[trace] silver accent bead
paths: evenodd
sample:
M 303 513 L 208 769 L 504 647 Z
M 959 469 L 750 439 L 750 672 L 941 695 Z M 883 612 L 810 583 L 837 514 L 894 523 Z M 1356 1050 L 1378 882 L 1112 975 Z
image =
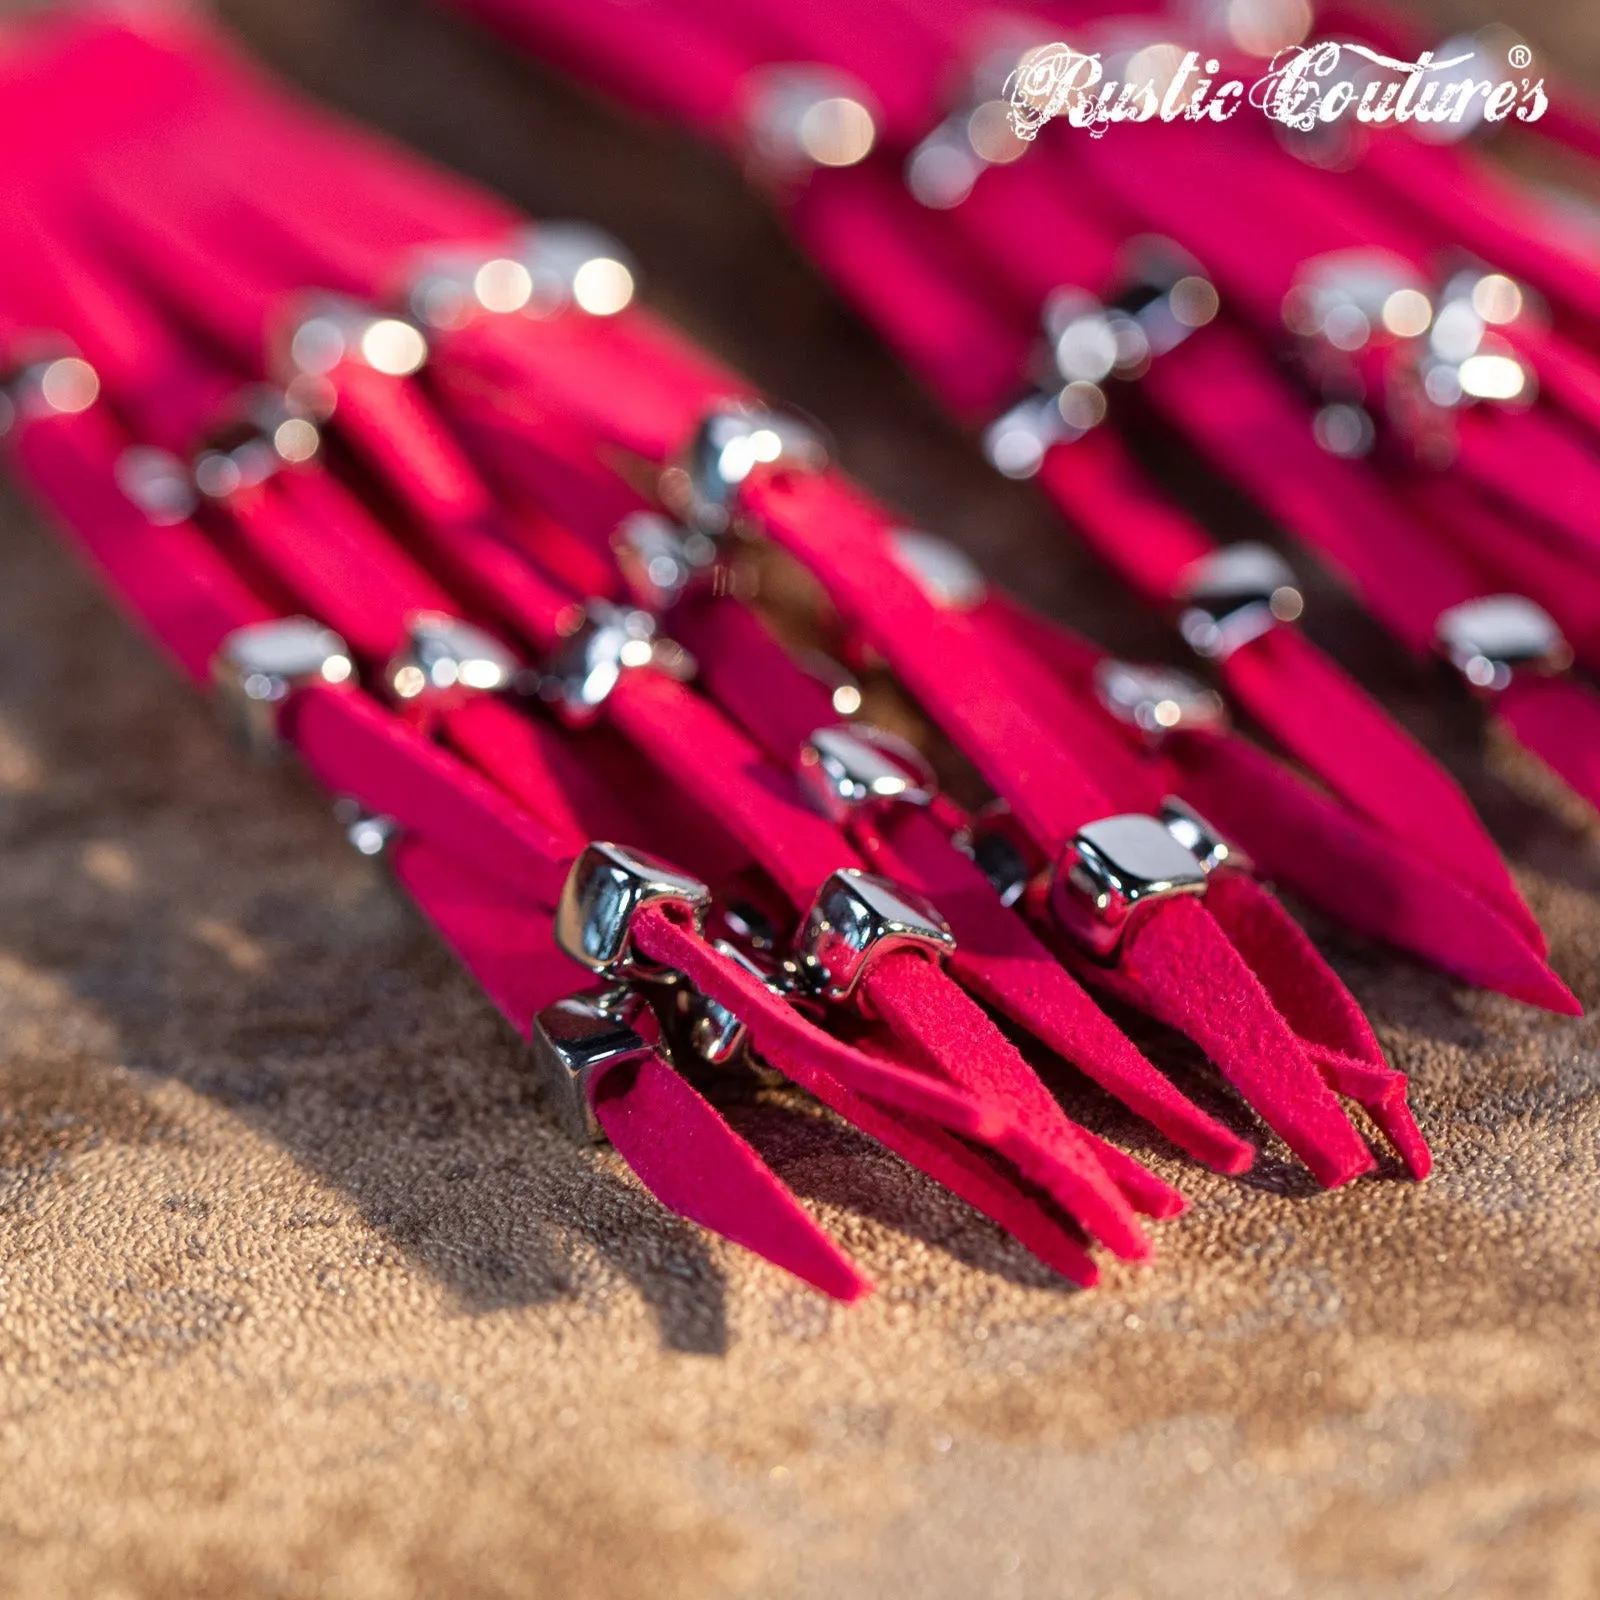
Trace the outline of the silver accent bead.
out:
M 1283 303 L 1282 316 L 1288 331 L 1349 355 L 1380 339 L 1413 338 L 1425 331 L 1433 317 L 1426 284 L 1406 260 L 1385 250 L 1360 247 L 1321 254 L 1303 262 Z
M 1015 826 L 1008 807 L 1002 802 L 994 802 L 976 817 L 971 825 L 952 835 L 952 845 L 972 861 L 989 881 L 1004 907 L 1011 908 L 1021 901 L 1036 873 L 1028 847 Z
M 354 677 L 354 666 L 344 639 L 310 618 L 296 616 L 238 628 L 224 638 L 213 658 L 211 670 L 218 708 L 224 721 L 253 755 L 263 760 L 275 757 L 282 748 L 276 725 L 281 706 L 293 691 L 312 684 L 343 685 Z
M 1448 410 L 1485 402 L 1515 407 L 1530 404 L 1537 394 L 1536 374 L 1495 327 L 1515 322 L 1524 307 L 1521 287 L 1505 275 L 1469 270 L 1452 277 L 1439 295 L 1418 373 L 1425 396 L 1435 405 Z
M 599 840 L 586 846 L 574 863 L 562 891 L 554 922 L 555 943 L 569 956 L 591 970 L 613 979 L 659 976 L 648 964 L 642 966 L 631 944 L 633 917 L 649 906 L 671 907 L 686 913 L 698 931 L 712 903 L 709 887 L 651 856 Z
M 1135 664 L 1108 657 L 1097 662 L 1093 676 L 1097 700 L 1113 717 L 1156 740 L 1172 731 L 1215 730 L 1228 726 L 1228 712 L 1222 697 L 1185 672 L 1164 666 Z
M 852 867 L 833 872 L 822 886 L 797 935 L 796 949 L 806 969 L 812 974 L 817 988 L 830 1000 L 849 1001 L 873 966 L 895 950 L 911 950 L 939 963 L 955 948 L 955 937 L 938 910 L 919 894 Z
M 1203 864 L 1175 838 L 1162 821 L 1148 815 L 1128 814 L 1101 819 L 1077 831 L 1053 870 L 1050 888 L 1050 907 L 1063 929 L 1093 955 L 1104 960 L 1114 957 L 1131 923 L 1161 902 L 1181 895 L 1202 895 L 1207 881 Z
M 431 252 L 422 257 L 413 274 L 408 299 L 413 315 L 426 327 L 446 330 L 461 327 L 478 315 L 520 313 L 542 319 L 571 309 L 593 316 L 611 316 L 626 308 L 634 296 L 638 275 L 635 260 L 615 238 L 585 223 L 550 221 L 518 232 L 500 253 L 465 250 Z
M 874 813 L 901 805 L 927 806 L 938 791 L 933 767 L 913 744 L 887 731 L 867 724 L 849 724 L 818 729 L 808 738 L 797 759 L 797 773 L 802 790 L 818 812 L 838 827 L 862 812 Z
M 142 511 L 151 522 L 159 526 L 169 526 L 185 520 L 196 508 L 197 498 L 189 469 L 177 455 L 157 447 L 136 445 L 125 448 L 118 456 L 114 469 L 117 484 L 127 498 Z
M 565 726 L 582 729 L 594 723 L 625 670 L 654 664 L 667 642 L 658 637 L 656 619 L 644 610 L 622 608 L 603 601 L 590 601 L 577 628 L 550 655 L 532 679 L 539 698 L 552 707 Z M 687 653 L 678 651 L 687 663 Z
M 407 618 L 407 641 L 385 667 L 385 681 L 392 696 L 404 708 L 428 715 L 459 705 L 477 694 L 499 692 L 510 687 L 518 669 L 515 657 L 498 639 L 472 624 L 443 613 L 421 612 Z
M 1505 689 L 1520 670 L 1547 674 L 1565 671 L 1574 656 L 1556 621 L 1536 603 L 1520 595 L 1491 596 L 1464 602 L 1441 613 L 1434 626 L 1438 648 L 1474 690 L 1491 695 Z
M 808 63 L 765 66 L 749 74 L 742 85 L 745 133 L 750 165 L 757 176 L 782 182 L 802 179 L 817 167 L 844 167 L 857 164 L 869 154 L 877 138 L 876 118 L 868 92 L 855 79 L 835 69 Z
M 322 441 L 316 421 L 280 391 L 258 387 L 243 397 L 236 417 L 216 428 L 195 456 L 192 469 L 194 484 L 203 495 L 220 500 L 265 482 L 285 466 L 301 464 L 315 457 Z
M 60 353 L 32 360 L 11 371 L 0 383 L 0 437 L 5 436 L 20 422 L 81 413 L 93 405 L 100 393 L 100 378 L 90 363 L 75 354 Z
M 605 1136 L 592 1109 L 590 1083 L 601 1070 L 648 1059 L 654 1048 L 636 1026 L 646 1007 L 642 998 L 626 990 L 570 996 L 543 1009 L 534 1019 L 530 1032 L 534 1068 L 544 1092 L 545 1107 L 563 1130 L 577 1143 L 601 1143 Z
M 1281 622 L 1291 622 L 1300 616 L 1305 606 L 1292 569 L 1278 553 L 1262 543 L 1242 542 L 1224 547 L 1193 562 L 1180 575 L 1174 587 L 1174 599 L 1183 607 L 1178 618 L 1179 631 L 1193 650 L 1205 659 L 1222 661 Z
M 1073 443 L 1090 429 L 1067 419 L 1062 410 L 1061 396 L 1053 392 L 1039 392 L 1025 397 L 1012 406 L 986 428 L 982 440 L 983 451 L 990 464 L 1005 476 L 1022 481 L 1037 474 L 1049 449 L 1057 443 Z
M 967 611 L 976 608 L 988 595 L 988 585 L 982 573 L 967 554 L 948 540 L 918 529 L 896 528 L 889 535 L 890 550 L 897 563 L 915 582 L 926 598 L 940 610 Z
M 676 473 L 669 474 L 663 486 L 675 498 L 686 523 L 714 538 L 731 530 L 742 485 L 758 469 L 815 474 L 828 468 L 830 448 L 817 428 L 797 416 L 756 404 L 730 403 L 713 411 L 700 425 Z
M 707 995 L 683 988 L 678 996 L 683 1024 L 683 1039 L 696 1057 L 712 1067 L 727 1067 L 746 1054 L 749 1041 L 749 1026 L 733 1012 Z M 718 937 L 709 942 L 723 958 L 740 966 L 775 994 L 784 995 L 784 985 L 776 975 L 764 970 L 735 945 Z
M 302 303 L 273 350 L 274 368 L 286 382 L 299 375 L 322 379 L 345 361 L 357 361 L 384 375 L 398 377 L 411 376 L 425 365 L 429 352 L 426 336 L 413 321 L 387 314 L 346 296 L 319 295 Z
M 1169 795 L 1162 802 L 1159 813 L 1160 820 L 1175 840 L 1196 858 L 1207 875 L 1219 870 L 1228 869 L 1251 873 L 1254 869 L 1252 861 L 1238 846 L 1234 845 L 1184 801 Z
M 636 512 L 624 518 L 613 534 L 612 543 L 623 578 L 638 605 L 658 614 L 672 608 L 686 593 L 712 582 L 717 569 L 718 546 L 708 534 L 685 528 L 673 519 L 654 512 Z
M 334 811 L 336 819 L 345 830 L 347 841 L 358 854 L 371 860 L 383 860 L 402 835 L 401 824 L 389 815 L 371 812 L 349 796 L 335 802 Z
M 1157 234 L 1132 238 L 1122 252 L 1122 281 L 1111 308 L 1137 326 L 1150 358 L 1164 355 L 1215 319 L 1221 304 L 1215 286 L 1199 261 L 1173 241 Z M 1125 365 L 1120 375 L 1129 375 Z

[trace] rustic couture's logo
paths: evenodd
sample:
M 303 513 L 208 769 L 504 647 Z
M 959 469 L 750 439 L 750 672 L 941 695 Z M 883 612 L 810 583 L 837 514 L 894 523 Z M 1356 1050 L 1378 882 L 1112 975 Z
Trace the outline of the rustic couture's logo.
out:
M 1443 56 L 1427 50 L 1411 61 L 1386 56 L 1361 44 L 1325 41 L 1282 49 L 1254 84 L 1235 77 L 1217 82 L 1221 61 L 1165 44 L 1148 46 L 1108 64 L 1100 52 L 1084 52 L 1062 42 L 1029 50 L 1005 83 L 1012 129 L 1021 140 L 1033 140 L 1045 124 L 1058 118 L 1099 138 L 1114 122 L 1227 122 L 1247 103 L 1278 124 L 1306 133 L 1349 117 L 1371 125 L 1408 124 L 1452 138 L 1483 122 L 1537 121 L 1548 107 L 1543 78 L 1494 76 L 1480 69 L 1475 49 Z M 1519 42 L 1507 52 L 1508 64 L 1519 73 L 1532 65 L 1532 52 Z

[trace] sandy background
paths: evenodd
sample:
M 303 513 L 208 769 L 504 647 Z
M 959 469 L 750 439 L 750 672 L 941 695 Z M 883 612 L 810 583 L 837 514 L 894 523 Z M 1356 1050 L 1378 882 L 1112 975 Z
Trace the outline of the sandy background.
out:
M 138 1596 L 943 1597 L 1573 1597 L 1600 1593 L 1600 1273 L 1600 1026 L 1543 1017 L 1353 944 L 1327 943 L 1405 1072 L 1440 1168 L 1423 1189 L 1388 1177 L 1318 1196 L 1273 1158 L 1246 1181 L 1215 1180 L 1150 1148 L 1195 1206 L 1159 1232 L 1159 1262 L 1077 1295 L 896 1161 L 791 1104 L 745 1105 L 735 1117 L 881 1282 L 880 1294 L 846 1314 L 659 1212 L 608 1155 L 574 1151 L 541 1121 L 515 1042 L 292 777 L 255 774 L 9 493 L 0 518 L 0 1595 Z M 645 261 L 654 299 L 759 378 L 833 421 L 858 472 L 1056 607 L 1122 645 L 1159 639 L 1018 488 L 997 485 L 802 265 L 714 158 L 628 126 L 419 4 L 234 0 L 228 14 L 298 80 L 396 128 L 546 214 L 587 212 L 619 230 Z M 1526 772 L 1482 766 L 1474 720 L 1320 588 L 1311 621 L 1469 781 L 1552 935 L 1555 965 L 1591 1008 L 1600 1006 L 1600 842 L 1534 804 Z M 1600 86 L 1600 13 L 1524 6 L 1522 24 Z M 1058 1087 L 1076 1112 L 1138 1150 L 1145 1136 L 1062 1071 Z

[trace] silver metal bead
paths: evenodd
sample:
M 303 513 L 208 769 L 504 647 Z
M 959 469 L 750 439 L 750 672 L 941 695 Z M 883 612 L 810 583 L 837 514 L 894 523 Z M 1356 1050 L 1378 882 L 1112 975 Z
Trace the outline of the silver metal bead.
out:
M 1519 595 L 1496 595 L 1461 603 L 1441 613 L 1434 624 L 1437 647 L 1475 691 L 1490 694 L 1505 690 L 1520 671 L 1548 674 L 1564 671 L 1572 663 L 1573 653 L 1555 620 L 1533 601 Z
M 538 697 L 552 707 L 564 724 L 575 729 L 590 726 L 598 717 L 624 670 L 655 664 L 662 645 L 655 618 L 642 609 L 624 609 L 603 601 L 590 601 L 580 624 L 551 654 L 533 678 Z
M 426 336 L 413 321 L 385 313 L 346 296 L 320 295 L 303 302 L 286 327 L 273 352 L 274 369 L 286 383 L 299 375 L 323 378 L 345 361 L 357 361 L 387 376 L 406 377 L 423 368 L 429 353 Z
M 1276 551 L 1260 543 L 1244 542 L 1226 546 L 1195 561 L 1181 573 L 1174 587 L 1174 598 L 1182 607 L 1178 621 L 1180 632 L 1192 649 L 1203 658 L 1220 661 L 1280 623 L 1299 618 L 1305 605 L 1292 569 Z
M 88 409 L 100 395 L 99 375 L 89 362 L 74 354 L 58 353 L 29 361 L 11 371 L 0 384 L 0 438 L 9 433 L 18 423 L 56 416 L 76 415 Z
M 687 524 L 714 538 L 727 533 L 733 524 L 739 495 L 747 479 L 759 469 L 815 474 L 827 469 L 831 455 L 826 440 L 814 425 L 794 415 L 753 403 L 729 403 L 713 411 L 701 424 L 668 486 L 682 503 L 678 507 Z
M 982 441 L 983 451 L 990 464 L 1007 477 L 1022 480 L 1037 474 L 1049 449 L 1059 443 L 1072 443 L 1089 430 L 1066 419 L 1056 393 L 1039 392 L 1026 397 L 1012 406 L 985 429 Z
M 1154 740 L 1174 731 L 1215 730 L 1228 726 L 1228 712 L 1222 697 L 1185 672 L 1164 666 L 1135 664 L 1107 657 L 1095 664 L 1094 685 L 1097 699 L 1116 719 L 1139 730 Z
M 988 880 L 1005 908 L 1009 908 L 1021 901 L 1037 871 L 1037 863 L 1008 806 L 996 800 L 983 809 L 968 826 L 952 836 L 952 844 L 975 864 Z
M 917 893 L 852 867 L 830 874 L 805 918 L 796 941 L 797 953 L 823 995 L 834 1001 L 850 1000 L 874 965 L 896 950 L 910 950 L 939 963 L 956 947 L 953 932 L 934 906 Z
M 982 603 L 988 594 L 988 585 L 982 573 L 967 554 L 948 540 L 918 529 L 896 528 L 889 535 L 890 549 L 897 563 L 915 582 L 926 598 L 940 610 L 969 611 Z
M 273 759 L 283 748 L 276 726 L 282 705 L 293 691 L 313 684 L 342 685 L 354 678 L 354 666 L 344 639 L 310 618 L 297 616 L 242 627 L 226 636 L 213 658 L 211 670 L 218 708 L 226 724 L 257 759 Z
M 556 943 L 567 954 L 586 967 L 611 979 L 660 976 L 648 963 L 641 964 L 632 947 L 632 919 L 646 907 L 671 907 L 686 914 L 698 930 L 712 904 L 709 887 L 651 856 L 599 840 L 588 845 L 574 863 L 562 891 L 554 925 Z
M 1290 332 L 1346 354 L 1358 352 L 1374 341 L 1420 337 L 1432 320 L 1432 304 L 1425 282 L 1405 259 L 1384 250 L 1361 247 L 1318 255 L 1303 262 L 1282 307 L 1283 321 Z
M 345 831 L 347 841 L 358 854 L 369 859 L 380 860 L 385 859 L 403 832 L 397 820 L 387 815 L 369 811 L 353 798 L 345 797 L 335 803 L 335 816 Z
M 542 319 L 571 309 L 593 316 L 612 316 L 630 305 L 637 287 L 637 266 L 629 252 L 613 237 L 585 223 L 551 221 L 523 230 L 509 240 L 503 253 L 463 250 L 431 252 L 422 257 L 413 274 L 408 299 L 413 314 L 426 328 L 455 329 L 479 315 L 520 313 Z
M 1162 821 L 1148 815 L 1130 814 L 1104 818 L 1077 831 L 1052 871 L 1050 907 L 1065 932 L 1101 960 L 1114 957 L 1130 925 L 1160 902 L 1182 895 L 1204 894 L 1206 870 L 1193 853 L 1180 844 Z
M 316 421 L 280 391 L 262 387 L 249 391 L 242 399 L 235 417 L 215 429 L 195 457 L 192 469 L 194 485 L 209 498 L 222 499 L 266 481 L 285 466 L 305 463 L 317 454 L 322 439 Z
M 799 181 L 817 167 L 845 167 L 857 164 L 869 154 L 877 138 L 876 118 L 869 93 L 854 78 L 833 68 L 809 63 L 767 65 L 748 75 L 742 86 L 743 117 L 749 163 L 757 176 L 781 182 Z
M 866 724 L 843 724 L 815 730 L 800 751 L 796 769 L 802 790 L 818 812 L 835 825 L 842 825 L 858 814 L 879 812 L 899 806 L 927 806 L 937 793 L 937 780 L 930 763 L 912 743 L 882 729 Z
M 1196 858 L 1207 875 L 1222 869 L 1230 869 L 1250 873 L 1254 870 L 1252 861 L 1238 846 L 1234 845 L 1184 801 L 1169 795 L 1161 804 L 1159 814 L 1161 822 L 1176 841 Z
M 1072 286 L 1056 290 L 1047 300 L 1041 318 L 1050 345 L 1054 366 L 1063 383 L 1102 383 L 1111 376 L 1132 377 L 1148 367 L 1151 345 L 1139 321 L 1118 307 L 1106 305 L 1088 293 Z
M 164 526 L 176 524 L 191 515 L 196 508 L 197 498 L 190 472 L 185 463 L 173 453 L 156 447 L 135 445 L 126 448 L 118 456 L 114 469 L 117 484 L 127 498 L 154 524 Z
M 1217 290 L 1199 261 L 1170 239 L 1157 235 L 1144 235 L 1131 240 L 1122 251 L 1122 285 L 1110 308 L 1135 324 L 1150 358 L 1164 355 L 1216 318 L 1221 305 Z M 1138 363 L 1125 358 L 1119 375 L 1133 375 Z
M 1448 410 L 1485 402 L 1511 406 L 1528 405 L 1537 395 L 1535 372 L 1495 328 L 1515 321 L 1523 309 L 1523 293 L 1515 281 L 1500 274 L 1468 271 L 1456 274 L 1440 293 L 1418 371 L 1424 394 L 1435 405 Z
M 679 991 L 678 997 L 683 1026 L 681 1037 L 695 1056 L 711 1067 L 727 1067 L 746 1055 L 749 1039 L 748 1025 L 733 1012 L 707 995 L 686 988 Z M 724 939 L 710 940 L 712 947 L 725 959 L 741 967 L 773 993 L 786 998 L 785 985 L 778 975 L 765 970 L 735 945 Z
M 590 1100 L 590 1083 L 600 1071 L 648 1059 L 654 1050 L 637 1026 L 646 1007 L 643 998 L 625 989 L 567 997 L 543 1009 L 534 1019 L 530 1032 L 534 1069 L 544 1091 L 544 1105 L 563 1130 L 578 1143 L 601 1143 L 605 1138 Z
M 385 683 L 400 707 L 428 716 L 452 708 L 479 694 L 499 692 L 510 687 L 519 669 L 516 659 L 506 646 L 479 627 L 443 613 L 419 612 L 407 618 L 407 641 L 385 667 Z
M 613 534 L 612 543 L 623 577 L 637 604 L 656 614 L 671 609 L 686 593 L 711 583 L 717 570 L 718 546 L 708 534 L 687 528 L 671 518 L 652 512 L 636 512 L 623 519 Z

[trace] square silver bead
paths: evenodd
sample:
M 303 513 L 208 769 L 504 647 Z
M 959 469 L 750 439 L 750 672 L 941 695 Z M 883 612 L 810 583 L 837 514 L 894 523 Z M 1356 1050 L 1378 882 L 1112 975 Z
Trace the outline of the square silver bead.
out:
M 824 996 L 837 1002 L 851 999 L 872 967 L 893 951 L 910 949 L 938 962 L 955 948 L 955 935 L 935 907 L 919 894 L 853 867 L 832 872 L 821 888 L 802 925 L 796 942 L 798 953 Z
M 571 996 L 543 1009 L 534 1020 L 530 1033 L 534 1068 L 544 1093 L 546 1108 L 566 1133 L 578 1143 L 599 1143 L 605 1136 L 593 1112 L 589 1086 L 599 1071 L 648 1058 L 654 1048 L 635 1025 L 644 1012 L 644 1001 L 623 991 Z
M 612 978 L 651 975 L 651 968 L 641 972 L 632 945 L 632 921 L 639 912 L 650 906 L 673 907 L 685 912 L 698 931 L 711 905 L 710 888 L 656 858 L 606 842 L 592 842 L 582 851 L 570 871 L 556 912 L 554 930 L 557 944 L 565 953 L 590 970 Z
M 1102 958 L 1114 957 L 1131 922 L 1161 901 L 1184 895 L 1202 895 L 1206 885 L 1206 868 L 1193 852 L 1178 841 L 1161 819 L 1141 814 L 1125 814 L 1102 819 L 1080 829 L 1068 844 L 1054 871 L 1049 904 L 1062 928 L 1092 954 Z

